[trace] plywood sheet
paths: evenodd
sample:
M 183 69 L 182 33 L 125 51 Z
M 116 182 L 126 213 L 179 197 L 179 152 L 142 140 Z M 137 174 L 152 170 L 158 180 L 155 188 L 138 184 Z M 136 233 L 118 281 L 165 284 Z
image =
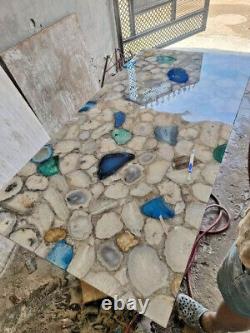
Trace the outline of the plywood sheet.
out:
M 95 92 L 98 87 L 97 82 L 94 82 L 87 65 L 87 53 L 85 49 L 83 38 L 76 15 L 72 14 L 64 18 L 53 25 L 45 29 L 4 52 L 2 56 L 5 63 L 19 85 L 34 111 L 49 133 L 53 134 L 61 125 L 74 116 L 79 109 Z
M 32 111 L 18 91 L 2 68 L 0 66 L 0 188 L 12 178 L 34 155 L 50 138 Z

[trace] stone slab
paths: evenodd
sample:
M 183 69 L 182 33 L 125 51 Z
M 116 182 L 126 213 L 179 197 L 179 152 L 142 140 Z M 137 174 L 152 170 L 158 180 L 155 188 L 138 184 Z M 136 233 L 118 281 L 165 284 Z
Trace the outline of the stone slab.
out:
M 72 118 L 83 104 L 96 92 L 98 85 L 90 73 L 86 60 L 88 57 L 85 47 L 84 41 L 76 15 L 72 14 L 60 20 L 49 27 L 17 44 L 16 46 L 2 53 L 3 60 L 27 99 L 30 105 L 48 132 L 52 134 L 57 130 L 66 122 Z

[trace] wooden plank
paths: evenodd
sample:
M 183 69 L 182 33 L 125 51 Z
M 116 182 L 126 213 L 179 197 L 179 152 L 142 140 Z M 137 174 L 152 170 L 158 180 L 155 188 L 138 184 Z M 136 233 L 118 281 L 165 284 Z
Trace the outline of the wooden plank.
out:
M 81 30 L 76 15 L 72 14 L 62 19 L 56 23 L 18 44 L 2 54 L 3 60 L 15 79 L 36 114 L 48 132 L 52 134 L 61 127 L 61 125 L 71 119 L 79 109 L 98 89 L 98 83 L 93 78 L 87 65 L 87 60 L 88 56 L 85 47 Z
M 0 66 L 0 188 L 12 178 L 36 153 L 42 146 L 48 142 L 49 137 L 30 108 L 25 101 L 2 68 Z

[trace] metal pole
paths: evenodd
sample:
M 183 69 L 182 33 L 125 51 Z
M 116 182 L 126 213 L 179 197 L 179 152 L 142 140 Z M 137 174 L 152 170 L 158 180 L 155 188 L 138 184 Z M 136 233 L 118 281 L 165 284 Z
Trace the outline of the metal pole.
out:
M 171 5 L 171 21 L 175 21 L 176 19 L 177 3 L 176 5 L 177 0 L 172 0 Z
M 113 0 L 114 12 L 115 19 L 116 25 L 117 37 L 119 49 L 120 49 L 122 54 L 124 54 L 123 43 L 122 32 L 120 19 L 119 6 L 119 0 Z
M 204 9 L 203 24 L 203 29 L 205 30 L 206 28 L 208 15 L 209 9 L 210 0 L 205 0 Z
M 105 57 L 105 62 L 103 74 L 101 84 L 101 89 L 103 87 L 105 79 L 107 68 L 108 61 L 110 57 L 109 55 Z
M 130 35 L 132 36 L 136 35 L 135 23 L 135 19 L 134 4 L 134 0 L 128 0 L 129 10 L 130 27 Z
M 117 50 L 115 47 L 115 62 L 116 70 L 116 74 L 118 71 L 118 59 L 117 54 Z

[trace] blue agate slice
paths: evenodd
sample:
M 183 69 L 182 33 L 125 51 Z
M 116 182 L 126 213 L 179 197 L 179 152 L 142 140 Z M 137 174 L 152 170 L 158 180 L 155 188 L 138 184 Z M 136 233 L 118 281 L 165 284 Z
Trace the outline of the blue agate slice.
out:
M 80 112 L 86 112 L 90 110 L 95 107 L 96 107 L 97 102 L 93 100 L 91 100 L 87 102 L 86 103 L 79 111 Z
M 181 84 L 181 83 L 185 83 L 189 80 L 189 76 L 188 74 L 184 69 L 180 68 L 174 68 L 170 70 L 169 70 L 167 74 L 168 78 L 172 81 Z
M 33 157 L 31 161 L 34 163 L 39 164 L 48 160 L 52 157 L 53 153 L 53 149 L 51 145 L 49 144 L 47 144 Z
M 55 245 L 50 251 L 47 256 L 47 260 L 59 267 L 65 270 L 67 269 L 73 257 L 73 249 L 71 245 L 67 244 L 65 240 L 60 240 L 62 241 L 58 241 Z
M 125 153 L 118 153 L 108 154 L 102 157 L 102 159 L 100 160 L 97 174 L 99 179 L 101 180 L 106 178 L 112 175 L 113 174 L 127 163 L 135 158 L 134 154 L 123 152 Z
M 114 123 L 115 128 L 117 128 L 121 127 L 124 123 L 126 119 L 126 114 L 124 112 L 120 111 L 116 112 L 114 114 L 115 125 Z
M 175 213 L 173 209 L 167 204 L 163 198 L 164 197 L 159 196 L 143 204 L 140 208 L 141 213 L 149 217 L 156 219 L 160 219 L 160 217 L 161 215 L 163 219 L 173 218 L 175 215 Z
M 177 142 L 178 132 L 178 126 L 174 125 L 170 126 L 159 126 L 155 127 L 154 131 L 155 137 L 158 141 L 165 142 L 173 146 L 175 146 Z

